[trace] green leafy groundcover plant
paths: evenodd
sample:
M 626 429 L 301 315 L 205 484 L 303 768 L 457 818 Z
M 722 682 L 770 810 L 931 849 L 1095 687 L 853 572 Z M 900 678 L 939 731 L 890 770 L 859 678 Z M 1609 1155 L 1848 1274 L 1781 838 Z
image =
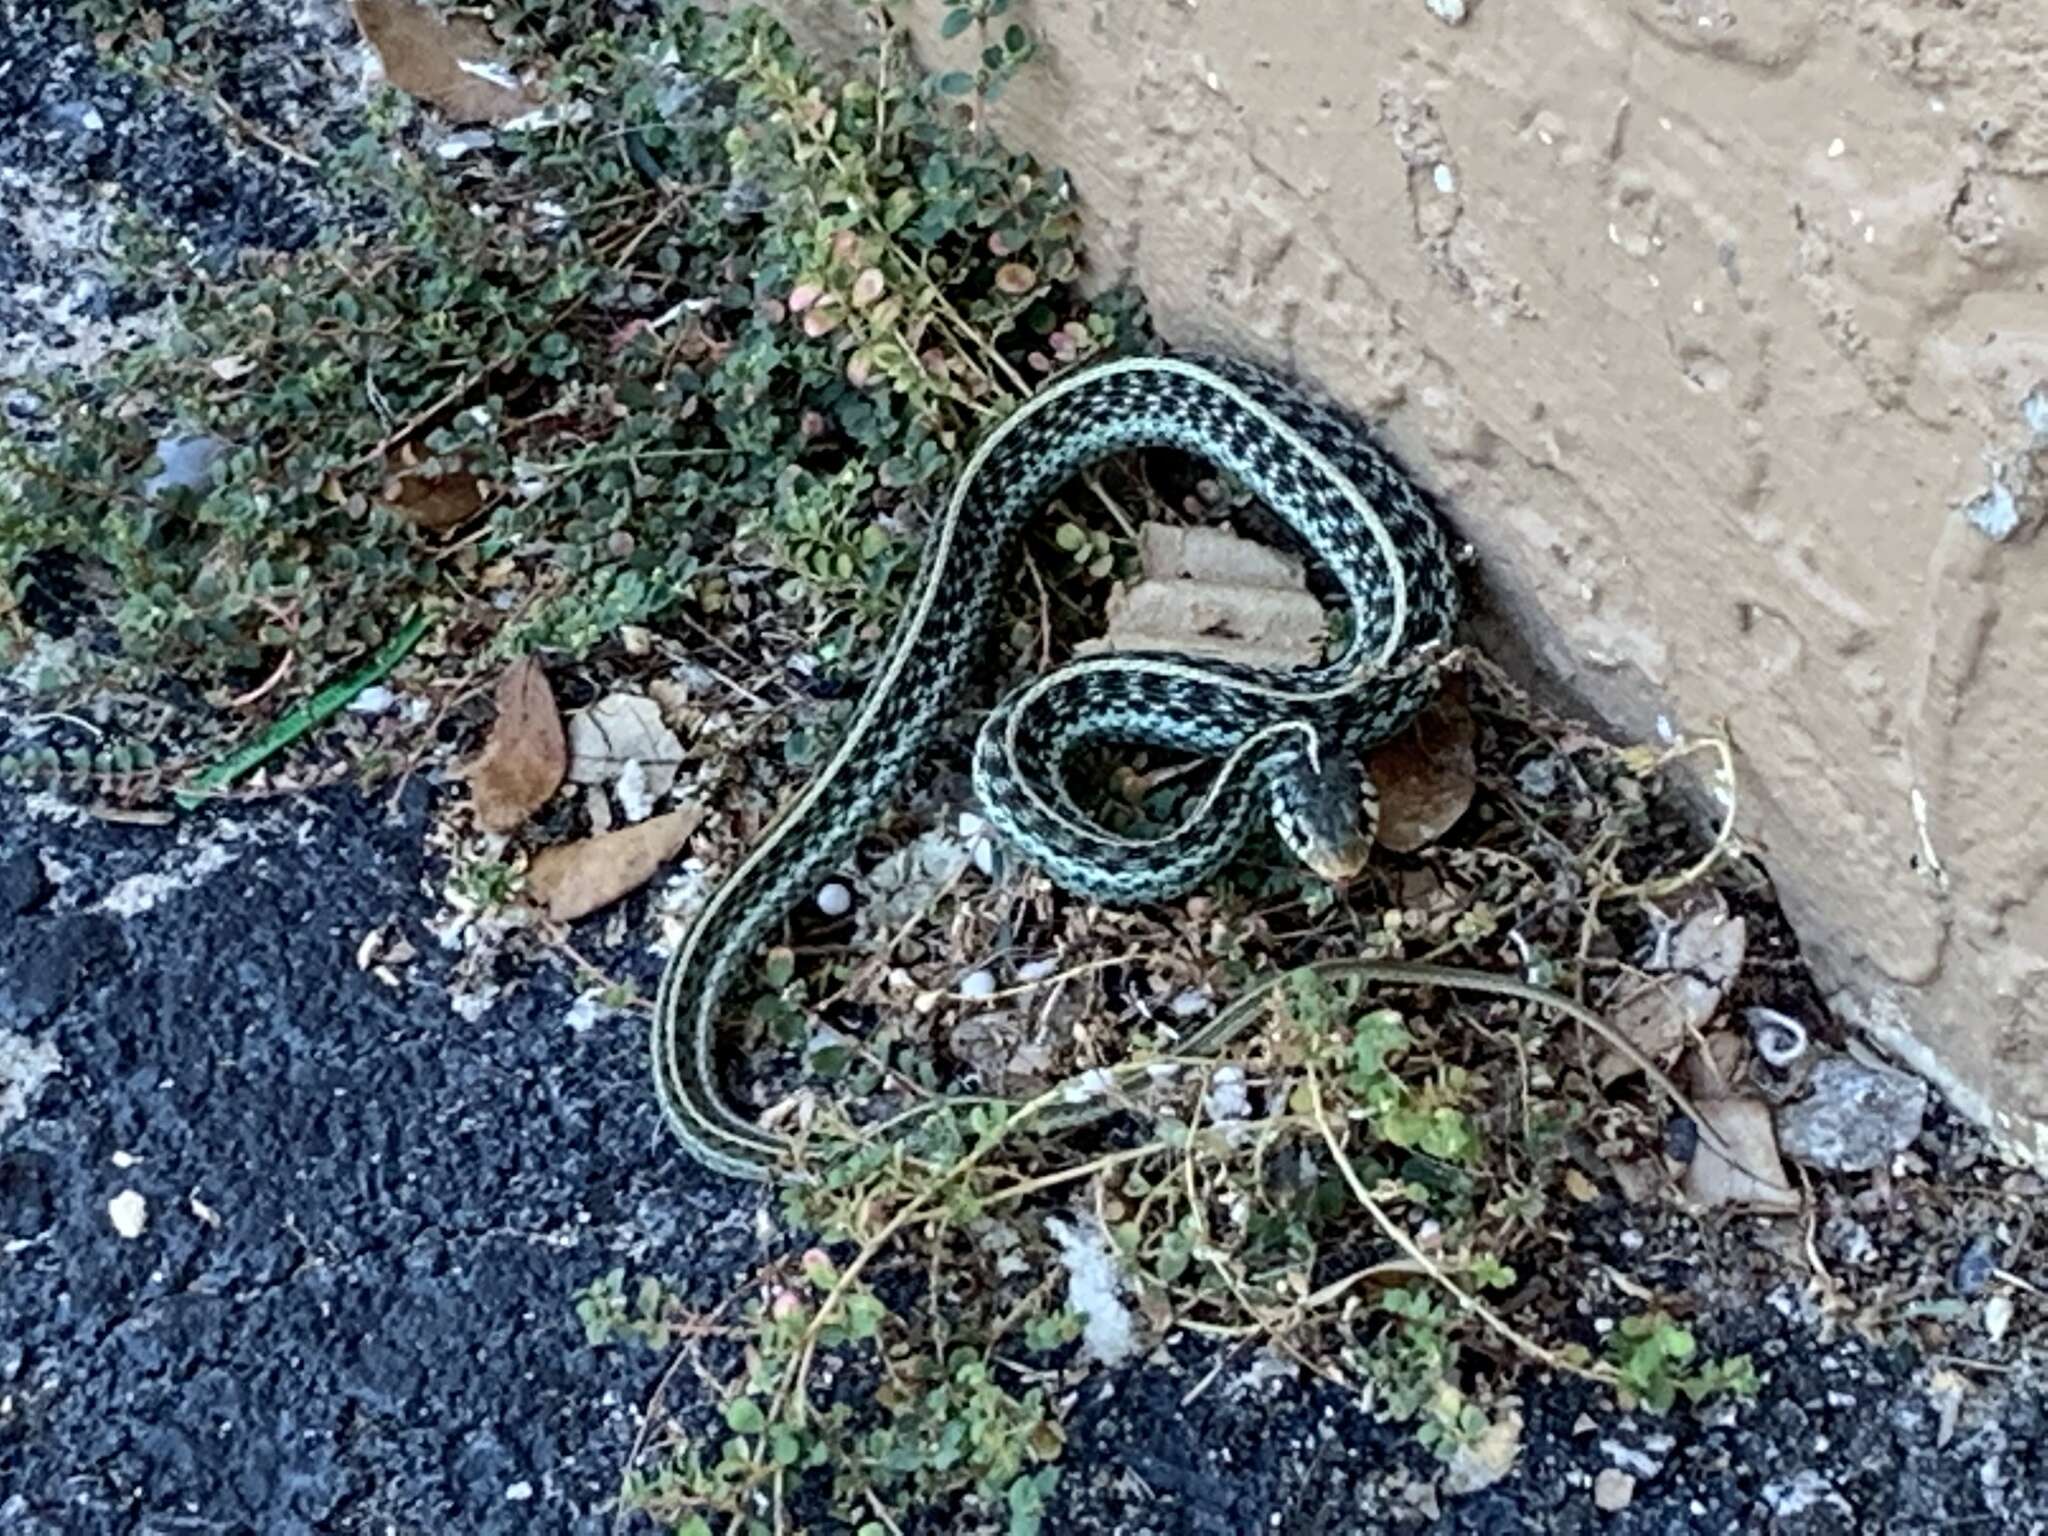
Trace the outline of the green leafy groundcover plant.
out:
M 360 137 L 326 158 L 334 205 L 372 211 L 303 252 L 212 274 L 162 234 L 132 226 L 125 247 L 137 280 L 168 292 L 156 336 L 93 367 L 34 381 L 35 409 L 0 430 L 0 625 L 24 646 L 55 592 L 85 596 L 87 648 L 52 683 L 151 688 L 175 674 L 220 701 L 282 672 L 264 707 L 280 714 L 424 611 L 450 643 L 434 646 L 440 676 L 540 646 L 569 657 L 683 604 L 713 614 L 733 603 L 734 561 L 782 575 L 776 595 L 828 665 L 872 649 L 853 642 L 893 607 L 928 503 L 977 432 L 1053 369 L 1135 339 L 1131 306 L 1078 297 L 1077 216 L 1065 180 L 988 141 L 974 125 L 976 105 L 923 80 L 885 29 L 880 65 L 837 76 L 800 53 L 774 21 L 750 8 L 725 21 L 673 3 L 621 33 L 528 8 L 562 49 L 545 67 L 546 105 L 458 159 L 436 154 L 414 103 L 385 94 Z M 192 78 L 204 72 L 204 27 L 184 34 Z M 202 471 L 165 484 L 167 457 Z

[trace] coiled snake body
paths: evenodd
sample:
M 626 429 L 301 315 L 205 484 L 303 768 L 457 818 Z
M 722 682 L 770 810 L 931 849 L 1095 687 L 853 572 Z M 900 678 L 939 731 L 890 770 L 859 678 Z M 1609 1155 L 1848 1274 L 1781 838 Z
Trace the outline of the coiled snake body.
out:
M 1459 601 L 1445 534 L 1418 490 L 1361 430 L 1269 375 L 1236 361 L 1192 356 L 1124 359 L 1081 370 L 1026 401 L 980 442 L 931 532 L 913 596 L 848 730 L 824 767 L 790 803 L 700 911 L 664 973 L 651 1033 L 655 1087 L 672 1129 L 697 1161 L 735 1177 L 767 1178 L 786 1152 L 783 1141 L 736 1111 L 720 1090 L 716 1050 L 720 1005 L 766 932 L 835 867 L 922 761 L 936 733 L 957 714 L 1012 567 L 1017 531 L 1068 478 L 1108 456 L 1143 447 L 1181 448 L 1234 475 L 1274 512 L 1341 590 L 1342 637 L 1332 658 L 1317 666 L 1284 672 L 1168 653 L 1117 652 L 1071 661 L 1001 701 L 982 725 L 973 756 L 973 782 L 985 816 L 1007 843 L 1066 888 L 1114 905 L 1168 899 L 1201 883 L 1228 859 L 1262 809 L 1297 856 L 1327 876 L 1354 874 L 1369 847 L 1376 804 L 1356 762 L 1361 750 L 1398 732 L 1428 699 L 1435 679 L 1427 658 L 1451 636 Z M 1169 748 L 1217 760 L 1215 776 L 1184 820 L 1160 837 L 1117 836 L 1090 817 L 1066 791 L 1060 765 L 1076 746 L 1104 740 Z M 1182 1043 L 1190 1056 L 1215 1050 L 1244 1023 L 1244 1008 L 1232 1007 Z

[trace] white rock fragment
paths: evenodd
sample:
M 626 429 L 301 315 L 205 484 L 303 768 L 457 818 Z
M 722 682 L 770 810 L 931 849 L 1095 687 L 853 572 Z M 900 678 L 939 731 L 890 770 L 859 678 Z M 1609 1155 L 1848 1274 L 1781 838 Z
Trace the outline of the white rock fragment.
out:
M 1127 1359 L 1137 1348 L 1136 1330 L 1131 1313 L 1122 1300 L 1123 1277 L 1099 1223 L 1091 1218 L 1074 1224 L 1049 1216 L 1045 1224 L 1059 1246 L 1061 1263 L 1068 1276 L 1068 1304 L 1085 1319 L 1081 1342 L 1084 1353 L 1094 1362 L 1113 1366 Z
M 2010 1327 L 2014 1313 L 2014 1304 L 2010 1295 L 2000 1294 L 1989 1299 L 1985 1304 L 1983 1314 L 1983 1324 L 1986 1335 L 1992 1343 L 2001 1342 Z
M 148 1217 L 146 1198 L 134 1189 L 124 1189 L 110 1199 L 107 1206 L 109 1219 L 116 1233 L 124 1239 L 132 1240 L 138 1238 L 146 1228 Z
M 466 130 L 449 134 L 436 145 L 434 152 L 441 159 L 452 162 L 474 151 L 489 148 L 495 139 L 489 130 Z
M 397 701 L 397 696 L 392 689 L 382 685 L 373 685 L 365 689 L 349 702 L 346 708 L 349 712 L 369 716 L 379 715 L 391 710 Z
M 847 886 L 839 882 L 830 882 L 820 888 L 815 897 L 815 904 L 820 912 L 829 917 L 840 917 L 850 911 L 852 906 L 852 895 Z
M 650 789 L 647 770 L 643 762 L 634 759 L 624 766 L 613 786 L 613 795 L 626 822 L 636 824 L 647 820 L 655 810 L 655 798 Z
M 1633 1500 L 1637 1480 L 1625 1472 L 1612 1468 L 1605 1468 L 1596 1475 L 1593 1488 L 1594 1505 L 1603 1512 L 1614 1513 L 1627 1508 Z
M 1245 1075 L 1242 1068 L 1233 1064 L 1227 1064 L 1215 1069 L 1205 1101 L 1205 1110 L 1211 1120 L 1222 1122 L 1243 1119 L 1249 1116 L 1251 1109 Z
M 1425 0 L 1425 5 L 1430 12 L 1447 25 L 1454 26 L 1460 25 L 1466 20 L 1468 13 L 1467 0 Z
M 963 996 L 972 999 L 984 999 L 993 995 L 997 989 L 995 976 L 987 969 L 978 969 L 962 979 L 959 990 Z

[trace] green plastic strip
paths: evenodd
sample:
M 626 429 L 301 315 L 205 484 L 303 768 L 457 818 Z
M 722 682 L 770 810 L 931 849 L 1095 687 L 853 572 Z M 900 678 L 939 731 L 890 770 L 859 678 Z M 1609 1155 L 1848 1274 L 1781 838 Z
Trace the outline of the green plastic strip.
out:
M 192 809 L 214 792 L 228 785 L 315 728 L 393 670 L 415 646 L 430 625 L 426 614 L 416 614 L 376 652 L 362 669 L 305 700 L 279 719 L 258 741 L 203 771 L 190 785 L 175 792 L 174 799 L 183 809 Z

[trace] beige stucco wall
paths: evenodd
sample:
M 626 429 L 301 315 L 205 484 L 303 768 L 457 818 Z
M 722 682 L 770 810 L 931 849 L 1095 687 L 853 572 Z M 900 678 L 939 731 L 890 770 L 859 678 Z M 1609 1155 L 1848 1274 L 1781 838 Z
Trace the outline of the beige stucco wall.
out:
M 1003 101 L 1004 131 L 1070 169 L 1093 217 L 1096 265 L 1140 279 L 1169 340 L 1220 344 L 1298 370 L 1384 422 L 1395 445 L 1442 492 L 1522 644 L 1583 700 L 1632 733 L 1729 721 L 1742 758 L 1745 829 L 1761 847 L 1836 1006 L 1926 1070 L 2015 1145 L 2048 1160 L 2048 550 L 2038 533 L 2048 504 L 2048 8 L 2039 0 L 1849 0 L 1793 5 L 1720 0 L 1479 0 L 1452 26 L 1421 0 L 1039 0 L 1023 8 L 1046 48 Z

